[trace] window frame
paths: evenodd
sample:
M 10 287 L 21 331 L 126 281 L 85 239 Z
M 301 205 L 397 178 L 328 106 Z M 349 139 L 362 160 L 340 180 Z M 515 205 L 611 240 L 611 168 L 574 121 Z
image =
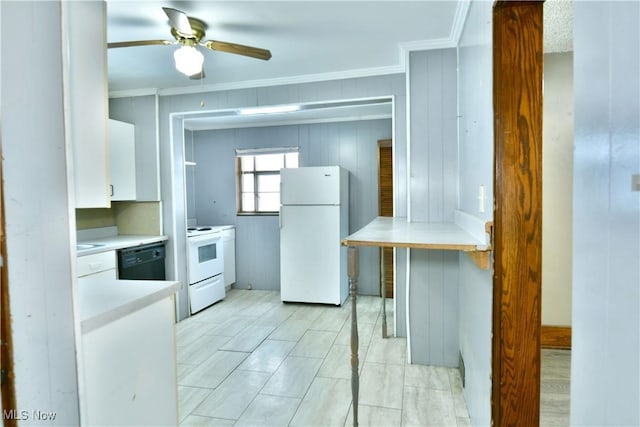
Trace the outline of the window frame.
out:
M 276 216 L 280 214 L 280 210 L 270 211 L 258 211 L 259 199 L 258 182 L 261 176 L 280 176 L 280 170 L 256 170 L 256 157 L 263 155 L 279 155 L 283 156 L 283 164 L 286 169 L 287 166 L 286 155 L 294 153 L 297 154 L 298 166 L 299 167 L 300 154 L 299 147 L 288 147 L 284 148 L 245 150 L 236 150 L 236 216 Z M 245 174 L 253 174 L 253 187 L 254 209 L 253 211 L 244 210 L 243 205 L 243 194 L 247 194 L 251 192 L 243 192 L 243 186 L 242 181 Z M 253 170 L 248 172 L 243 171 L 242 166 L 242 157 L 253 156 Z

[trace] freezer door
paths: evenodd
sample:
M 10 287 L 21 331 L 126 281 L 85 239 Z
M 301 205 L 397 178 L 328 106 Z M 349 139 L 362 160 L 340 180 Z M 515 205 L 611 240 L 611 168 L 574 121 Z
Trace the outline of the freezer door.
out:
M 327 167 L 311 167 L 282 169 L 280 173 L 281 175 L 281 205 L 335 205 L 340 204 L 340 183 L 341 171 L 339 167 L 335 166 Z
M 338 305 L 342 304 L 340 268 L 342 248 L 340 242 L 340 210 L 338 206 L 282 206 L 281 214 L 281 248 L 280 255 L 281 277 L 281 301 L 334 304 Z

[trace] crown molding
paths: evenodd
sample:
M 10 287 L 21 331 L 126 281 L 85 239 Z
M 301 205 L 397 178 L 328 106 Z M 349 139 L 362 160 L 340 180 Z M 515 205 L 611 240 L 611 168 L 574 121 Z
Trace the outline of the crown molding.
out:
M 348 70 L 337 72 L 324 73 L 303 75 L 269 79 L 255 80 L 204 85 L 158 89 L 151 88 L 147 89 L 126 90 L 109 92 L 109 98 L 115 98 L 141 96 L 151 95 L 168 96 L 189 94 L 264 87 L 318 82 L 325 81 L 359 78 L 395 74 L 401 74 L 405 72 L 405 67 L 403 62 L 402 64 L 390 66 L 373 68 Z
M 463 1 L 458 1 L 450 35 L 450 39 L 455 41 L 456 47 L 459 43 L 466 20 L 470 6 L 471 0 L 461 0 Z
M 441 39 L 434 39 L 413 41 L 400 44 L 400 48 L 402 52 L 444 49 L 449 48 L 456 47 L 456 42 L 450 38 L 443 38 Z
M 118 98 L 130 97 L 149 96 L 153 96 L 158 95 L 158 89 L 154 88 L 144 88 L 142 89 L 135 89 L 129 90 L 115 91 L 109 92 L 109 99 Z

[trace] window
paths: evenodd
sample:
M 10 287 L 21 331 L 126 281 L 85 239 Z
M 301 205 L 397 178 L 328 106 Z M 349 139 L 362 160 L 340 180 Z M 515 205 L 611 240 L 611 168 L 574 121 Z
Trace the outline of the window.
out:
M 297 147 L 288 148 L 243 150 L 236 150 L 238 178 L 238 214 L 278 214 L 280 206 L 280 168 L 297 168 L 299 163 L 299 153 Z

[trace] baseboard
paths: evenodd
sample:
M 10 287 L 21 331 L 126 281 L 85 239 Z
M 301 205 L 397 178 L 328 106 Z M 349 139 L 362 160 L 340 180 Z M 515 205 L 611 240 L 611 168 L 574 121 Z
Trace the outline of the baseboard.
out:
M 571 327 L 552 326 L 542 325 L 541 330 L 541 348 L 566 349 L 571 349 Z

